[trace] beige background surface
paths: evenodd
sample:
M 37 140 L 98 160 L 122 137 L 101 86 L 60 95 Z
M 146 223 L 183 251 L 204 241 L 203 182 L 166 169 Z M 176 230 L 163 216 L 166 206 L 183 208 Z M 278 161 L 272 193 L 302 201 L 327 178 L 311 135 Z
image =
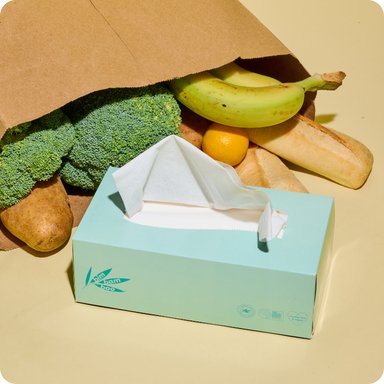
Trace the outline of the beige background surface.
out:
M 71 244 L 50 258 L 40 258 L 21 250 L 0 253 L 0 370 L 6 379 L 15 384 L 46 384 L 105 382 L 148 383 L 312 383 L 346 383 L 367 384 L 377 381 L 384 367 L 384 255 L 383 210 L 384 184 L 384 131 L 383 120 L 384 16 L 379 6 L 370 0 L 241 0 L 299 58 L 309 72 L 343 70 L 348 74 L 344 84 L 337 92 L 319 94 L 317 100 L 317 118 L 328 126 L 352 135 L 365 143 L 375 154 L 374 169 L 366 185 L 358 191 L 352 191 L 315 176 L 297 171 L 298 176 L 311 192 L 335 196 L 336 205 L 336 222 L 333 260 L 328 291 L 321 324 L 312 341 L 203 324 L 76 304 L 74 300 L 70 283 L 71 267 Z

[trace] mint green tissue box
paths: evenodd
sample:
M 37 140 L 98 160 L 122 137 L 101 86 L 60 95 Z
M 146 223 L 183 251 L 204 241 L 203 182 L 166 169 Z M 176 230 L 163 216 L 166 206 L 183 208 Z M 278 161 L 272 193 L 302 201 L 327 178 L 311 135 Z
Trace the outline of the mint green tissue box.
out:
M 264 243 L 259 242 L 256 232 L 221 230 L 195 230 L 160 228 L 132 223 L 124 217 L 124 207 L 112 176 L 114 169 L 110 167 L 74 235 L 73 242 L 73 253 L 75 297 L 77 302 L 206 323 L 307 338 L 311 338 L 316 328 L 316 320 L 320 315 L 330 262 L 334 215 L 334 202 L 331 197 L 309 194 L 263 189 L 269 196 L 273 207 L 288 214 L 288 222 L 283 238 Z

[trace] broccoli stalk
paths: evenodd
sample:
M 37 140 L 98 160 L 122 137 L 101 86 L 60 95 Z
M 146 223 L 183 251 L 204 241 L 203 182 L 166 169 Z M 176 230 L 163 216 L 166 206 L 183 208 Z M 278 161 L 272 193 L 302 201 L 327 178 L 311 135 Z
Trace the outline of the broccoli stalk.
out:
M 75 137 L 75 131 L 73 126 L 69 120 L 60 109 L 53 112 L 37 120 L 14 127 L 8 130 L 0 141 L 0 209 L 6 208 L 17 203 L 29 194 L 37 182 L 49 180 L 61 167 L 62 163 L 62 158 L 67 155 L 73 145 Z
M 172 93 L 160 83 L 150 86 L 138 88 L 115 88 L 95 92 L 78 99 L 64 107 L 64 111 L 73 123 L 76 133 L 76 140 L 60 172 L 63 182 L 84 189 L 95 190 L 101 181 L 109 166 L 120 167 L 164 138 L 172 134 L 179 135 L 179 126 L 181 122 L 181 112 L 179 106 Z

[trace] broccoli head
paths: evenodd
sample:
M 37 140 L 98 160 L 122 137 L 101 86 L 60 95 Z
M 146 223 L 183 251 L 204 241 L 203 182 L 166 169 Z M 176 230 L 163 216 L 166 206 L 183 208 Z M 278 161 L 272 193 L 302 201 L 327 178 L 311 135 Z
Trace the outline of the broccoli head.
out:
M 75 137 L 75 131 L 73 126 L 70 121 L 61 110 L 57 110 L 37 120 L 14 127 L 8 130 L 0 141 L 0 209 L 6 208 L 17 203 L 30 193 L 36 182 L 48 180 L 61 168 L 62 162 L 62 158 L 67 155 L 73 145 Z
M 94 92 L 70 103 L 64 107 L 64 111 L 75 126 L 76 140 L 60 173 L 63 180 L 68 184 L 85 189 L 93 190 L 97 188 L 109 166 L 120 167 L 164 138 L 172 134 L 179 135 L 179 126 L 181 122 L 181 112 L 179 106 L 172 93 L 163 84 L 157 84 L 138 88 L 115 88 Z

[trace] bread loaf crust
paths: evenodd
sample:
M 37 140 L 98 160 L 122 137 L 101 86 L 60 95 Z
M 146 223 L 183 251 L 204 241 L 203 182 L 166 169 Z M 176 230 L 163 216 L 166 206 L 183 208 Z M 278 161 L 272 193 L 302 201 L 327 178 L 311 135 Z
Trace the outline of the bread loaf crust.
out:
M 238 165 L 235 168 L 242 182 L 247 185 L 257 186 L 294 192 L 301 192 L 306 193 L 308 192 L 304 185 L 300 182 L 291 170 L 284 164 L 280 158 L 268 151 L 256 145 L 252 145 L 248 150 L 244 160 Z
M 249 133 L 250 141 L 266 149 L 280 157 L 302 167 L 325 177 L 344 186 L 354 189 L 360 188 L 366 181 L 371 171 L 373 164 L 373 154 L 366 146 L 357 140 L 347 135 L 326 127 L 302 115 L 298 115 L 283 123 L 270 127 L 250 129 Z

